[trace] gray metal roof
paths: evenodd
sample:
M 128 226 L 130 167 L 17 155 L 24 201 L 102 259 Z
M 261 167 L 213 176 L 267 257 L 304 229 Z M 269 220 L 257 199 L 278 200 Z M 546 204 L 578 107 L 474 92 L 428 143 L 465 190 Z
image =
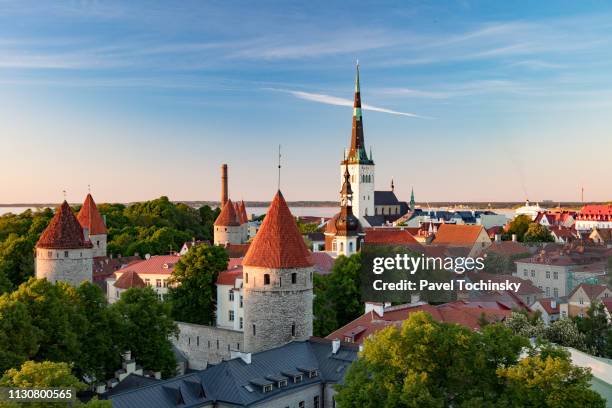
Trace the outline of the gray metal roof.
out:
M 306 386 L 319 383 L 342 383 L 347 368 L 357 357 L 358 347 L 342 345 L 337 353 L 333 354 L 330 340 L 314 339 L 306 341 L 296 341 L 277 348 L 253 354 L 249 365 L 239 358 L 225 361 L 201 371 L 167 380 L 148 386 L 118 394 L 110 397 L 114 408 L 164 408 L 175 407 L 182 402 L 181 407 L 198 407 L 206 403 L 219 402 L 243 406 L 249 406 L 282 395 L 291 393 Z M 319 371 L 319 375 L 311 378 L 304 374 L 302 381 L 297 383 L 289 380 L 286 387 L 278 388 L 275 383 L 271 392 L 263 393 L 263 387 L 254 386 L 253 383 L 262 380 L 269 383 L 266 377 L 284 376 L 294 372 L 301 373 L 298 368 L 305 368 Z

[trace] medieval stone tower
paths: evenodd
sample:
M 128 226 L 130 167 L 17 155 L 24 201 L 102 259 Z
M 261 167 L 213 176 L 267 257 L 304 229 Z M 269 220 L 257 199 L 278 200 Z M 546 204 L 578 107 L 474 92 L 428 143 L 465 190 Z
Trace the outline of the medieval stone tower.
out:
M 92 272 L 93 268 L 92 259 L 92 244 L 84 232 L 68 203 L 64 201 L 58 209 L 46 230 L 42 233 L 36 245 L 36 278 L 41 279 L 45 278 L 52 282 L 63 281 L 77 286 L 84 281 L 92 282 Z
M 89 235 L 93 248 L 93 257 L 105 257 L 107 254 L 107 229 L 103 218 L 99 212 L 91 194 L 88 194 L 77 216 L 78 221 L 83 229 L 85 235 Z
M 365 147 L 360 92 L 359 67 L 357 64 L 357 69 L 355 85 L 354 107 L 352 127 L 351 146 L 345 158 L 341 163 L 341 187 L 344 183 L 344 176 L 345 166 L 348 166 L 348 170 L 350 175 L 350 181 L 353 189 L 354 197 L 352 205 L 354 213 L 364 225 L 368 226 L 363 217 L 375 215 L 375 208 L 374 197 L 375 183 L 374 174 L 375 168 L 371 153 L 369 158 Z
M 278 191 L 270 206 L 259 231 L 251 244 L 243 262 L 244 296 L 244 332 L 245 352 L 256 352 L 276 347 L 295 340 L 306 340 L 312 335 L 313 325 L 313 265 L 310 258 L 310 254 L 300 234 L 295 221 L 280 191 Z
M 239 218 L 234 205 L 230 199 L 228 199 L 222 208 L 221 212 L 214 223 L 214 245 L 240 244 L 243 242 L 244 232 L 244 228 L 241 226 Z

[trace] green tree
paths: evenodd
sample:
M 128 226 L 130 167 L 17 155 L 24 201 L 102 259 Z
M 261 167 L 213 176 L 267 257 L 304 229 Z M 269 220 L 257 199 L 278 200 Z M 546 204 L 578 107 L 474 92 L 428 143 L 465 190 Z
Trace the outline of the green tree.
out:
M 487 325 L 482 332 L 475 332 L 459 325 L 439 323 L 423 312 L 417 312 L 410 315 L 400 329 L 392 325 L 366 339 L 359 359 L 348 370 L 344 383 L 336 386 L 338 407 L 487 407 L 548 407 L 575 406 L 602 407 L 603 398 L 589 389 L 590 374 L 586 370 L 572 366 L 565 354 L 548 346 L 546 355 L 532 348 L 527 358 L 519 361 L 521 351 L 529 346 L 529 341 L 524 337 L 514 335 L 509 328 L 499 324 Z M 572 391 L 565 391 L 564 386 Z
M 313 335 L 320 337 L 324 337 L 339 327 L 337 320 L 335 305 L 328 293 L 329 279 L 328 275 L 314 274 L 313 281 L 314 292 L 313 309 L 314 318 L 313 321 Z
M 562 408 L 605 407 L 605 401 L 601 396 L 591 389 L 589 382 L 592 377 L 589 370 L 584 368 L 573 366 L 568 358 L 554 357 L 529 356 L 523 359 L 516 365 L 508 367 L 500 367 L 497 371 L 498 376 L 504 380 L 505 389 L 501 399 L 501 406 L 516 407 L 539 407 Z
M 122 321 L 120 316 L 108 307 L 104 294 L 98 286 L 90 283 L 83 283 L 77 289 L 77 302 L 82 312 L 87 318 L 86 328 L 80 334 L 81 354 L 75 366 L 75 371 L 80 375 L 85 375 L 99 381 L 112 377 L 115 370 L 121 367 L 121 354 L 122 350 L 117 342 L 117 333 L 121 332 Z
M 568 318 L 563 318 L 553 322 L 544 329 L 544 336 L 546 340 L 563 346 L 577 348 L 575 349 L 585 350 L 585 336 L 579 331 L 575 322 Z
M 554 239 L 549 230 L 544 226 L 540 224 L 536 223 L 530 223 L 526 232 L 523 238 L 523 241 L 528 242 L 554 242 Z
M 612 325 L 608 320 L 603 303 L 599 302 L 593 302 L 587 311 L 586 317 L 576 317 L 575 320 L 577 328 L 584 336 L 584 342 L 586 351 L 592 354 L 608 358 L 612 358 Z
M 6 276 L 9 280 L 13 288 L 18 286 L 29 278 L 34 275 L 34 259 L 33 255 L 34 247 L 34 243 L 25 236 L 20 237 L 15 234 L 10 234 L 4 241 L 0 243 L 0 275 Z
M 534 313 L 533 315 L 529 315 L 525 312 L 513 312 L 510 317 L 505 320 L 504 323 L 507 327 L 511 329 L 514 334 L 529 338 L 542 338 L 544 335 L 545 327 L 539 313 Z
M 87 326 L 87 318 L 79 306 L 77 298 L 76 289 L 68 284 L 60 282 L 52 284 L 45 279 L 41 280 L 32 278 L 20 286 L 17 290 L 7 295 L 9 300 L 19 302 L 26 307 L 32 323 L 39 331 L 39 347 L 34 359 L 38 361 L 47 360 L 55 361 L 74 362 L 80 360 L 81 350 L 80 334 L 84 332 Z
M 154 290 L 150 287 L 143 288 L 132 288 L 125 291 L 117 302 L 110 306 L 111 310 L 121 318 L 123 324 L 118 328 L 116 343 L 122 350 L 131 350 L 134 356 L 145 369 L 160 371 L 166 377 L 175 375 L 176 369 L 176 362 L 169 337 L 178 335 L 178 329 L 171 316 L 170 304 L 159 300 Z
M 532 221 L 530 217 L 525 215 L 519 215 L 512 220 L 508 226 L 507 230 L 504 234 L 504 239 L 510 239 L 514 233 L 517 237 L 517 240 L 522 242 L 525 234 L 527 231 Z
M 200 245 L 192 248 L 179 260 L 169 281 L 169 287 L 168 300 L 172 306 L 173 315 L 176 320 L 191 323 L 212 325 L 215 319 L 216 291 L 216 282 L 219 272 L 226 270 L 228 263 L 228 255 L 222 247 L 216 246 Z
M 42 333 L 33 325 L 27 307 L 23 303 L 12 299 L 6 294 L 0 297 L 0 373 L 10 368 L 18 366 L 35 355 L 38 350 L 38 340 Z
M 364 311 L 361 299 L 360 283 L 361 257 L 360 252 L 347 257 L 342 255 L 337 258 L 328 277 L 328 287 L 325 293 L 329 300 L 334 306 L 337 322 L 339 326 L 343 326 L 361 315 Z
M 23 363 L 19 369 L 13 368 L 7 371 L 0 379 L 0 386 L 6 387 L 23 388 L 69 388 L 76 392 L 87 389 L 86 385 L 81 382 L 72 374 L 70 365 L 62 362 L 52 362 L 48 361 L 40 362 L 28 361 Z M 112 408 L 111 401 L 100 401 L 95 399 L 86 404 L 82 404 L 77 399 L 74 406 L 78 407 L 99 408 Z M 28 403 L 27 406 L 33 408 L 64 407 L 67 403 L 40 402 L 36 403 Z M 13 408 L 21 407 L 21 404 L 5 403 L 0 403 L 0 407 Z

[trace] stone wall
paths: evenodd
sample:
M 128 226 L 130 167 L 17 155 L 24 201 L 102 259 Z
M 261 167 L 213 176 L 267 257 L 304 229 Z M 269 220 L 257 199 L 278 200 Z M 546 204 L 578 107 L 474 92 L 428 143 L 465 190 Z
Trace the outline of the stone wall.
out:
M 313 293 L 312 284 L 313 268 L 274 269 L 244 266 L 244 326 L 245 352 L 256 352 L 280 346 L 294 340 L 306 340 L 312 335 L 313 325 Z M 265 275 L 269 275 L 269 284 L 265 284 Z M 295 272 L 297 281 L 292 283 L 292 276 Z
M 190 369 L 205 369 L 208 363 L 216 364 L 223 360 L 230 359 L 230 350 L 242 350 L 244 346 L 243 332 L 208 326 L 177 322 L 179 330 L 179 339 L 172 338 L 173 342 L 178 349 L 184 353 L 188 360 Z
M 35 266 L 37 279 L 46 279 L 53 283 L 60 281 L 66 282 L 75 286 L 79 286 L 81 282 L 85 281 L 92 282 L 93 265 L 92 254 L 92 250 L 87 248 L 81 249 L 71 249 L 67 250 L 38 248 L 36 251 L 36 261 Z
M 107 254 L 107 234 L 101 234 L 99 235 L 90 235 L 90 240 L 93 245 L 93 257 L 105 257 Z
M 214 244 L 217 245 L 234 244 L 239 244 L 243 243 L 244 228 L 241 226 L 214 226 Z

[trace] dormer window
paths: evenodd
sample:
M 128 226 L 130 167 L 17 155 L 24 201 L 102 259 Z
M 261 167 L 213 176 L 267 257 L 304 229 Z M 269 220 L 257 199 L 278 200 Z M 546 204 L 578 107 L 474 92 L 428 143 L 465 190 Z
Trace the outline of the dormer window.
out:
M 282 380 L 277 383 L 277 387 L 280 388 L 285 387 L 289 384 L 288 383 L 286 379 L 284 380 Z
M 298 383 L 302 382 L 303 378 L 303 376 L 301 375 L 297 375 L 293 377 L 294 383 Z
M 263 393 L 270 392 L 272 391 L 273 387 L 273 385 L 269 384 L 271 385 L 264 385 L 263 388 Z

